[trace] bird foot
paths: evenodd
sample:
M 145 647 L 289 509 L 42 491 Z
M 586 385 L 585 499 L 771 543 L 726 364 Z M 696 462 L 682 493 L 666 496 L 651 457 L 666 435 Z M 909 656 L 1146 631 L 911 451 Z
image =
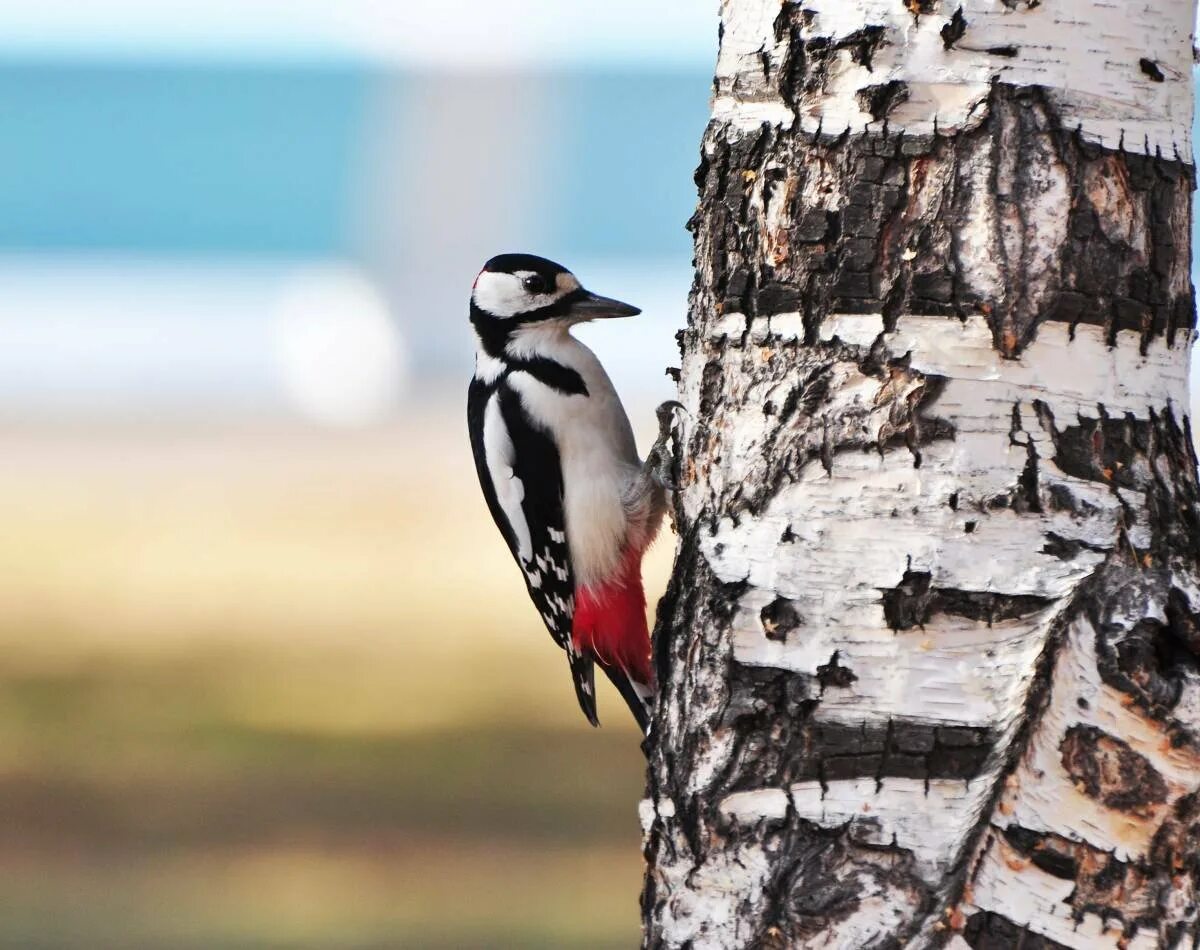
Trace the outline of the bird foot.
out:
M 656 411 L 659 427 L 659 433 L 643 464 L 643 471 L 658 485 L 667 491 L 674 492 L 677 488 L 674 477 L 674 468 L 675 448 L 680 440 L 679 421 L 680 417 L 686 416 L 687 412 L 682 404 L 672 399 L 659 405 Z

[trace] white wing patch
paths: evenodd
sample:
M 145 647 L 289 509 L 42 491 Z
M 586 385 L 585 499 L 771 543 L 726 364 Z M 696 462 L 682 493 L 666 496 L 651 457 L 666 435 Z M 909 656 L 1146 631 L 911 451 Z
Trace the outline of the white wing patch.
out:
M 529 562 L 532 556 L 532 544 L 530 532 L 522 506 L 525 495 L 524 483 L 515 475 L 513 464 L 515 452 L 513 443 L 502 416 L 499 403 L 499 392 L 491 395 L 485 408 L 483 427 L 483 438 L 488 471 L 497 499 L 514 534 L 520 561 L 523 565 Z

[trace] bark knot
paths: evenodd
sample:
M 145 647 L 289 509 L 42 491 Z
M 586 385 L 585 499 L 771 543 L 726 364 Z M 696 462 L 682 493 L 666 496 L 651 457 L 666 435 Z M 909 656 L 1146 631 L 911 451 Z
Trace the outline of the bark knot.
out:
M 1137 812 L 1165 801 L 1167 796 L 1166 782 L 1149 761 L 1124 741 L 1093 726 L 1077 724 L 1069 728 L 1060 746 L 1063 767 L 1082 792 L 1110 808 L 1123 811 Z

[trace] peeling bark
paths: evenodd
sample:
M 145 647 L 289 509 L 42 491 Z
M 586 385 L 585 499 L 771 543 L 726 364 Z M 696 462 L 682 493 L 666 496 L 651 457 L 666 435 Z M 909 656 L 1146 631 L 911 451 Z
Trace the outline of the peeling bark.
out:
M 1200 940 L 1200 492 L 1187 412 L 1188 355 L 1196 324 L 1190 270 L 1192 4 L 1176 0 L 1117 5 L 1096 0 L 725 0 L 713 109 L 696 178 L 701 200 L 693 222 L 697 273 L 681 343 L 680 395 L 688 411 L 676 464 L 675 516 L 680 538 L 673 581 L 660 606 L 655 648 L 660 691 L 643 816 L 648 866 L 643 902 L 646 948 L 825 947 L 1185 947 Z

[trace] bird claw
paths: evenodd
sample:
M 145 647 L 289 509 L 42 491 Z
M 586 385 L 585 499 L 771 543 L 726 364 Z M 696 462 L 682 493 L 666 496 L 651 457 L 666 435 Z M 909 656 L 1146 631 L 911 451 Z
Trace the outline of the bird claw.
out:
M 668 400 L 661 403 L 656 410 L 656 416 L 659 422 L 660 432 L 660 439 L 674 428 L 676 414 L 687 416 L 687 411 L 683 404 L 675 400 Z
M 659 424 L 659 433 L 647 456 L 644 467 L 653 481 L 667 491 L 673 492 L 678 489 L 673 477 L 674 455 L 671 444 L 678 439 L 677 414 L 687 416 L 687 411 L 681 403 L 673 400 L 668 400 L 659 405 L 656 412 Z

